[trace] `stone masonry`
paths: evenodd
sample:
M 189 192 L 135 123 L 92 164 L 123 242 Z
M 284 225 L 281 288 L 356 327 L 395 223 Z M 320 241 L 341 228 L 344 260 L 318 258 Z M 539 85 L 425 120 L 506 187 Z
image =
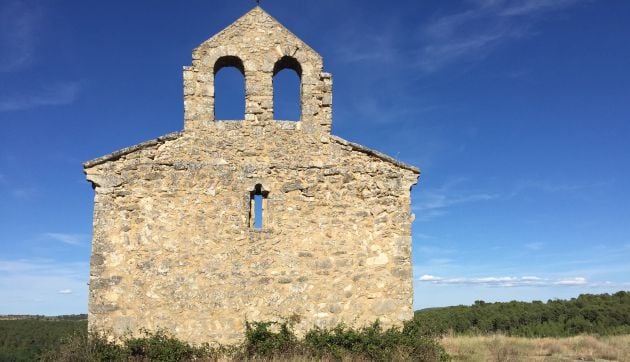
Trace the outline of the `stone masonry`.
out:
M 232 343 L 242 340 L 245 321 L 296 320 L 295 329 L 300 334 L 314 326 L 330 327 L 342 322 L 351 326 L 361 326 L 379 319 L 385 326 L 398 325 L 413 316 L 412 296 L 410 188 L 416 183 L 420 171 L 380 153 L 331 135 L 332 76 L 324 72 L 322 57 L 257 6 L 241 18 L 194 50 L 192 65 L 184 68 L 184 130 L 151 140 L 84 163 L 84 170 L 95 191 L 89 302 L 89 328 L 114 338 L 143 330 L 162 330 L 191 343 L 215 342 Z M 237 67 L 245 77 L 246 98 L 244 120 L 214 120 L 214 76 L 221 67 Z M 297 71 L 301 81 L 301 118 L 298 122 L 273 119 L 273 75 L 286 67 Z M 257 216 L 262 222 L 262 228 L 253 224 Z M 262 216 L 254 205 L 261 201 Z

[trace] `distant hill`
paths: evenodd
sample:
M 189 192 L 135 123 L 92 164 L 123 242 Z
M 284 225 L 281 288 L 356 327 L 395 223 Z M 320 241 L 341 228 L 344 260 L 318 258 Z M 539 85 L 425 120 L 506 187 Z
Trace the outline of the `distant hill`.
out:
M 507 335 L 529 337 L 560 337 L 587 333 L 603 335 L 622 334 L 630 333 L 630 292 L 620 291 L 614 294 L 584 294 L 569 300 L 548 300 L 545 304 L 541 301 L 525 302 L 512 301 L 508 302 L 487 303 L 483 301 L 477 301 L 471 306 L 456 306 L 440 308 L 429 308 L 416 311 L 414 319 L 423 328 L 430 329 L 438 333 L 475 334 L 501 333 Z
M 70 315 L 47 316 L 43 315 L 0 315 L 0 320 L 19 320 L 25 319 L 48 320 L 52 321 L 61 320 L 87 320 L 87 314 L 74 314 Z

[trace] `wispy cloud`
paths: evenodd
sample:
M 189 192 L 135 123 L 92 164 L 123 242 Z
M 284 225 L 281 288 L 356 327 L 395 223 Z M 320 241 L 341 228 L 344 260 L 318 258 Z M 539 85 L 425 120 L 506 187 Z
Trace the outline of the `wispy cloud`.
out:
M 26 184 L 17 184 L 8 176 L 3 175 L 5 174 L 0 174 L 0 195 L 5 194 L 17 200 L 22 201 L 27 201 L 32 199 L 37 196 L 40 191 L 38 187 L 32 185 Z M 5 158 L 11 162 L 16 162 L 13 156 Z
M 440 247 L 442 246 L 438 246 L 422 244 L 423 245 L 415 246 L 415 250 L 422 254 L 429 255 L 439 255 L 450 254 L 457 253 L 455 249 Z M 415 233 L 414 235 L 414 239 L 416 237 Z
M 526 191 L 534 190 L 549 193 L 565 193 L 580 192 L 584 190 L 589 190 L 609 187 L 614 184 L 615 180 L 602 181 L 587 183 L 554 182 L 547 180 L 538 180 L 529 179 L 525 180 L 519 180 L 511 193 L 506 197 L 514 197 Z
M 418 281 L 440 285 L 476 285 L 502 287 L 539 287 L 562 286 L 598 286 L 612 284 L 607 282 L 601 283 L 592 283 L 583 277 L 577 277 L 558 279 L 551 279 L 534 276 L 522 276 L 518 277 L 512 276 L 498 276 L 471 278 L 463 277 L 449 278 L 445 278 L 428 274 L 419 276 Z
M 417 198 L 413 200 L 412 209 L 416 216 L 416 220 L 421 221 L 427 221 L 447 214 L 449 208 L 463 204 L 487 201 L 498 199 L 504 200 L 513 198 L 527 192 L 534 191 L 546 193 L 563 193 L 567 194 L 576 193 L 581 193 L 585 190 L 591 190 L 608 187 L 614 184 L 614 180 L 580 184 L 570 183 L 556 183 L 543 180 L 524 180 L 517 182 L 515 186 L 510 190 L 498 193 L 479 190 L 472 190 L 464 187 L 466 179 L 456 179 L 456 180 L 448 182 L 439 187 L 431 189 L 424 189 L 419 192 Z M 538 250 L 542 248 L 543 244 L 539 242 L 533 242 L 523 245 L 527 248 L 533 250 Z
M 85 277 L 85 275 L 81 275 L 77 270 L 88 266 L 88 263 L 78 262 L 59 262 L 49 259 L 32 259 L 2 260 L 0 258 L 0 272 L 25 275 L 37 274 L 37 275 L 45 273 L 52 276 L 80 277 Z
M 0 100 L 0 112 L 25 110 L 45 106 L 65 105 L 73 103 L 77 98 L 80 91 L 81 87 L 79 82 L 62 82 L 46 86 L 27 94 L 14 94 L 10 96 L 6 96 Z
M 337 49 L 339 60 L 349 63 L 374 62 L 385 63 L 394 61 L 397 58 L 399 51 L 396 47 L 392 32 L 383 33 L 363 36 L 363 42 L 344 42 L 344 46 Z
M 525 248 L 535 251 L 541 250 L 544 245 L 544 243 L 540 242 L 531 242 L 533 243 L 528 243 L 524 245 L 525 247 Z
M 15 187 L 10 189 L 9 191 L 11 195 L 15 198 L 19 200 L 27 200 L 31 199 L 38 194 L 38 190 L 36 187 L 32 187 L 24 186 L 22 187 Z
M 74 292 L 70 289 L 65 289 L 58 291 L 58 294 L 71 294 Z
M 64 243 L 70 245 L 81 246 L 85 245 L 88 240 L 89 236 L 85 234 L 81 234 L 61 233 L 48 232 L 48 233 L 41 234 L 43 238 L 50 239 Z
M 425 265 L 425 266 L 428 265 L 436 267 L 446 267 L 454 265 L 454 263 L 457 261 L 451 258 L 441 257 L 439 258 L 434 258 L 428 259 Z
M 424 45 L 419 52 L 419 65 L 425 72 L 433 72 L 458 61 L 483 59 L 497 46 L 510 40 L 518 39 L 532 34 L 532 27 L 550 12 L 566 9 L 580 0 L 478 0 L 471 2 L 470 7 L 460 12 L 437 18 L 427 25 L 422 34 Z
M 413 203 L 412 208 L 413 212 L 416 213 L 416 219 L 420 221 L 425 221 L 447 214 L 449 208 L 456 205 L 475 202 L 497 199 L 500 195 L 492 193 L 463 190 L 457 186 L 465 180 L 457 180 L 445 184 L 438 188 L 425 190 L 419 194 L 419 198 Z
M 31 64 L 33 61 L 35 45 L 35 38 L 38 31 L 37 27 L 41 22 L 41 10 L 25 1 L 3 1 L 0 6 L 0 72 L 10 72 L 19 70 Z

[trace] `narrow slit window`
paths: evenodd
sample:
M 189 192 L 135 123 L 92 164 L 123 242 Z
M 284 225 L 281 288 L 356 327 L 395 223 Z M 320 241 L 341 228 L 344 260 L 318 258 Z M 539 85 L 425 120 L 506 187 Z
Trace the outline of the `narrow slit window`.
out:
M 268 195 L 268 191 L 264 191 L 261 184 L 257 184 L 254 189 L 254 190 L 250 192 L 250 227 L 254 229 L 262 229 L 265 225 L 265 209 L 266 199 Z
M 257 229 L 261 229 L 263 225 L 262 216 L 263 209 L 262 204 L 262 195 L 257 193 L 254 197 L 255 208 L 254 209 L 254 228 Z

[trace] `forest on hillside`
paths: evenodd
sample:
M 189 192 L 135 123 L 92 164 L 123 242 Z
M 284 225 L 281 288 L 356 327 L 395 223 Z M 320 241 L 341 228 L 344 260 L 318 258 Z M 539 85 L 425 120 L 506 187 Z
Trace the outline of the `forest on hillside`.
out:
M 487 303 L 483 301 L 477 301 L 471 306 L 456 306 L 440 308 L 434 308 L 416 311 L 414 319 L 419 325 L 432 329 L 435 333 L 478 334 L 500 333 L 511 336 L 532 337 L 562 337 L 583 334 L 614 335 L 613 334 L 630 334 L 630 292 L 620 291 L 613 294 L 584 294 L 569 300 L 550 300 L 545 303 L 541 301 L 525 302 L 512 301 L 508 302 Z

